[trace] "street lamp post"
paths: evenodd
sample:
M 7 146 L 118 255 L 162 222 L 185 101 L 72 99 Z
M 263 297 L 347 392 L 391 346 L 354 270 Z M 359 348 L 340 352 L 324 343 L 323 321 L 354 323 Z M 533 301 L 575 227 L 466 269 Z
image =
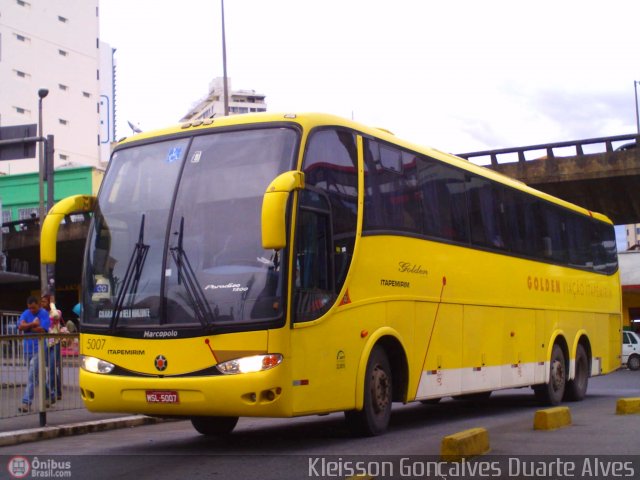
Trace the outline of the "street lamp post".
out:
M 229 115 L 228 82 L 227 78 L 226 55 L 226 43 L 224 11 L 224 0 L 221 0 L 221 12 L 222 30 L 223 70 L 223 81 L 224 111 L 224 115 L 227 116 Z
M 46 165 L 44 144 L 41 140 L 39 144 L 39 218 L 40 230 L 41 232 L 44 221 L 45 214 L 44 197 L 44 178 Z M 38 100 L 38 134 L 40 138 L 43 138 L 43 120 L 42 109 L 43 99 L 48 95 L 49 91 L 45 88 L 38 89 L 39 102 Z M 47 286 L 48 282 L 47 275 L 47 265 L 40 263 L 40 273 L 41 295 L 44 295 L 47 291 Z

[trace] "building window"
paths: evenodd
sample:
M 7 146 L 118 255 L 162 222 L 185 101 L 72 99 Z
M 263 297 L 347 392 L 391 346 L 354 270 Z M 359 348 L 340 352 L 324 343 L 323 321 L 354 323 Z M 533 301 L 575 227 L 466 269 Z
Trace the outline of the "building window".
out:
M 63 125 L 67 126 L 69 122 L 65 119 L 59 118 L 59 122 L 62 126 Z
M 58 87 L 59 85 L 59 90 L 63 91 L 67 91 L 69 87 L 68 86 L 63 84 L 59 84 Z
M 12 217 L 11 210 L 9 209 L 3 209 L 2 212 L 2 223 L 8 223 L 12 221 Z
M 19 208 L 18 210 L 18 214 L 19 220 L 23 220 L 34 219 L 38 217 L 38 208 L 36 207 L 33 207 L 29 208 Z
M 27 73 L 19 70 L 15 70 L 16 75 L 21 78 L 30 78 L 30 74 Z
M 23 0 L 16 0 L 17 5 L 24 7 L 30 7 L 31 5 L 30 3 Z
M 16 40 L 20 42 L 27 43 L 29 43 L 30 42 L 30 38 L 20 34 L 16 33 L 15 34 Z
M 63 154 L 59 154 L 59 160 L 62 161 L 67 161 L 69 157 L 67 156 L 69 155 Z
M 60 56 L 64 56 L 64 57 L 68 56 L 68 52 L 62 49 L 59 49 L 58 52 Z
M 67 23 L 68 21 L 69 20 L 65 17 L 59 15 L 58 17 L 58 21 L 60 21 L 62 23 Z
M 84 91 L 82 92 L 84 97 L 87 98 L 91 98 L 91 94 L 88 92 Z
M 18 114 L 28 115 L 30 114 L 30 110 L 21 107 L 15 106 L 13 107 Z

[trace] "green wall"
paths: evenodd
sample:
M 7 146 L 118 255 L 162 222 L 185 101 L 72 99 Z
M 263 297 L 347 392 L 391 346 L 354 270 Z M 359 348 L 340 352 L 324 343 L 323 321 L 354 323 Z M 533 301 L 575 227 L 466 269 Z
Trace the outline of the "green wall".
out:
M 18 210 L 24 208 L 39 208 L 39 175 L 37 171 L 32 173 L 0 176 L 0 199 L 3 211 L 11 210 L 11 221 L 19 220 Z M 54 201 L 56 202 L 68 196 L 78 194 L 96 194 L 99 183 L 95 178 L 101 178 L 102 172 L 91 166 L 78 167 L 59 169 L 54 172 Z M 46 198 L 46 184 L 45 186 L 45 202 Z

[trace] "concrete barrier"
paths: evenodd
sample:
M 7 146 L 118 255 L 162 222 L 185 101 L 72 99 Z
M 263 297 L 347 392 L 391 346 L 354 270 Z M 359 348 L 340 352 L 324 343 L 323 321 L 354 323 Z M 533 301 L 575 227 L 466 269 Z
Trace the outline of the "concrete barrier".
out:
M 632 398 L 621 398 L 617 400 L 616 409 L 616 414 L 618 415 L 635 414 L 640 413 L 640 397 L 634 397 Z
M 534 419 L 534 430 L 552 430 L 564 427 L 565 426 L 571 425 L 572 421 L 570 411 L 568 407 L 556 407 L 552 408 L 546 409 L 536 411 Z
M 487 430 L 483 428 L 474 428 L 443 437 L 441 445 L 441 461 L 459 462 L 463 459 L 487 453 L 490 449 L 489 438 Z

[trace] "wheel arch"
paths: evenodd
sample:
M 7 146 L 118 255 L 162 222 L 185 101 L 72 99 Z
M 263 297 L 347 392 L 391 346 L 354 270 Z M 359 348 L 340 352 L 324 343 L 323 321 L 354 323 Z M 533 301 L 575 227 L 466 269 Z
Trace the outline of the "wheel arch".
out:
M 565 335 L 565 332 L 559 330 L 554 332 L 548 345 L 547 360 L 551 359 L 553 348 L 556 344 L 561 348 L 564 356 L 565 364 L 565 371 L 568 372 L 572 363 L 571 364 L 569 349 Z M 549 372 L 548 367 L 545 376 L 545 383 L 549 381 Z
M 379 346 L 383 348 L 389 361 L 393 381 L 392 385 L 393 391 L 393 401 L 400 401 L 405 402 L 407 398 L 409 372 L 407 356 L 401 337 L 398 332 L 390 328 L 385 328 L 377 331 L 369 337 L 368 341 L 361 355 L 358 367 L 355 397 L 355 409 L 362 409 L 364 404 L 364 390 L 365 376 L 368 360 L 374 347 Z

